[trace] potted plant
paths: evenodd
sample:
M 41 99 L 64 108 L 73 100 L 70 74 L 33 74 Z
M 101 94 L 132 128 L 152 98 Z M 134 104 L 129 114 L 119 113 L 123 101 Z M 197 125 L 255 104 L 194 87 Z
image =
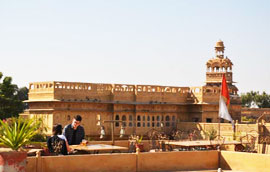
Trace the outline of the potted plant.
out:
M 204 133 L 205 135 L 210 141 L 216 139 L 218 135 L 217 134 L 217 130 L 213 129 L 215 128 L 210 128 L 210 130 L 204 132 L 206 133 Z
M 0 161 L 2 161 L 2 163 L 0 163 L 0 169 L 3 169 L 3 171 L 14 171 L 14 172 L 18 171 L 23 172 L 26 168 L 26 164 L 27 152 L 22 150 L 22 146 L 30 142 L 31 139 L 37 132 L 40 124 L 33 119 L 24 119 L 20 117 L 18 118 L 12 118 L 7 121 L 0 120 L 0 143 L 1 143 L 6 147 L 10 148 L 12 150 L 10 151 L 0 152 Z

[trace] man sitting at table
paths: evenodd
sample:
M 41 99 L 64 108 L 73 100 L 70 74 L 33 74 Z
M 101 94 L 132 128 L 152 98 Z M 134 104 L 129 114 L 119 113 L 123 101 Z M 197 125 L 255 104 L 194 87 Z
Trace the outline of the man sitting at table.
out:
M 80 115 L 75 115 L 71 124 L 66 125 L 63 131 L 63 134 L 67 139 L 69 145 L 79 145 L 81 143 L 85 136 L 84 128 L 80 125 L 81 123 L 82 117 Z

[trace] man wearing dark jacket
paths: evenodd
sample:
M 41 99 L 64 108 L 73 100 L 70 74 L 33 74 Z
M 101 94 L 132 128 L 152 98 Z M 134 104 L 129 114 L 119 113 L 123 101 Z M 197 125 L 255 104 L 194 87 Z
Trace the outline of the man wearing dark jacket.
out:
M 79 145 L 81 143 L 85 136 L 84 128 L 81 126 L 80 126 L 82 118 L 80 115 L 76 115 L 73 119 L 72 123 L 68 125 L 65 126 L 63 131 L 63 135 L 65 136 L 67 140 L 69 145 Z

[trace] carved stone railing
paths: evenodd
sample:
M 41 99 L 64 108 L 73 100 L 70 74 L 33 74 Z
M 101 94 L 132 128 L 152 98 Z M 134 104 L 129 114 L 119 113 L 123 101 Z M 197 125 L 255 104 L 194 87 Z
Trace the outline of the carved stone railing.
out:
M 209 82 L 216 82 L 220 81 L 221 83 L 222 79 L 224 73 L 225 74 L 227 82 L 228 81 L 232 81 L 232 72 L 207 72 L 206 75 L 206 81 Z
M 29 100 L 49 100 L 54 99 L 54 82 L 37 82 L 35 83 L 30 83 L 29 86 Z
M 167 86 L 145 85 L 110 84 L 90 83 L 68 82 L 61 82 L 53 81 L 51 82 L 37 82 L 29 84 L 29 100 L 50 100 L 81 101 L 90 101 L 97 102 L 112 101 L 139 102 L 147 102 L 151 104 L 184 103 L 217 102 L 220 92 L 220 87 L 175 87 Z

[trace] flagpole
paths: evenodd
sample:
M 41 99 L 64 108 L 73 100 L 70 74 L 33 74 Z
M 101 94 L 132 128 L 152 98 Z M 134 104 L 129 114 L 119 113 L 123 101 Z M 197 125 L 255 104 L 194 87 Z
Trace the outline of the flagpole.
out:
M 218 139 L 220 142 L 220 137 L 221 139 L 220 135 L 221 133 L 220 134 L 221 130 L 220 132 L 221 128 L 220 126 L 221 120 L 221 118 L 219 114 L 218 117 Z M 223 73 L 221 82 L 220 87 L 220 94 L 219 101 L 220 101 L 222 94 L 222 90 L 223 84 L 222 86 L 223 82 L 223 77 L 225 77 L 225 76 Z M 220 102 L 219 105 L 220 107 Z
M 218 116 L 218 139 L 220 142 L 220 125 L 221 119 L 219 115 Z M 221 98 L 222 92 L 222 83 L 221 81 L 220 95 L 219 99 Z M 220 102 L 219 105 L 220 106 Z M 219 101 L 220 101 L 221 100 L 219 100 Z M 220 108 L 221 107 L 219 107 L 219 108 Z

